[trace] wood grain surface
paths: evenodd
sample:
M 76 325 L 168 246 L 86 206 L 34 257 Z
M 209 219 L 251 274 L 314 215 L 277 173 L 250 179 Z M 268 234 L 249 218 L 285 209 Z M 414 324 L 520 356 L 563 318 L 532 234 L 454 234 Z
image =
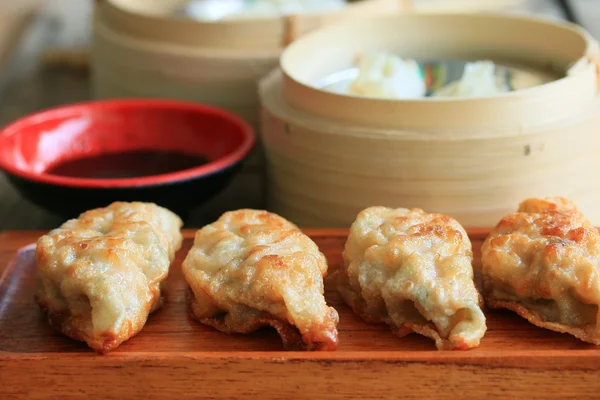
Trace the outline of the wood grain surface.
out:
M 415 335 L 399 339 L 386 326 L 368 325 L 354 315 L 331 289 L 327 289 L 327 300 L 340 314 L 339 335 L 340 345 L 337 352 L 283 352 L 281 343 L 274 331 L 266 329 L 247 336 L 223 334 L 189 319 L 184 300 L 185 283 L 179 266 L 191 244 L 193 232 L 188 229 L 184 246 L 173 264 L 166 288 L 164 307 L 151 316 L 142 332 L 105 357 L 97 355 L 83 344 L 69 339 L 51 330 L 33 300 L 35 271 L 31 252 L 24 252 L 18 260 L 14 258 L 17 249 L 34 242 L 42 232 L 6 232 L 0 235 L 0 390 L 0 399 L 139 399 L 222 399 L 255 396 L 261 399 L 327 398 L 332 399 L 451 399 L 496 399 L 513 397 L 535 399 L 572 399 L 597 398 L 600 391 L 600 350 L 570 336 L 536 328 L 512 313 L 487 310 L 488 331 L 479 348 L 464 352 L 438 352 L 431 340 Z M 339 265 L 347 230 L 306 230 L 328 258 L 331 270 Z M 477 261 L 481 243 L 488 231 L 484 229 L 469 229 Z

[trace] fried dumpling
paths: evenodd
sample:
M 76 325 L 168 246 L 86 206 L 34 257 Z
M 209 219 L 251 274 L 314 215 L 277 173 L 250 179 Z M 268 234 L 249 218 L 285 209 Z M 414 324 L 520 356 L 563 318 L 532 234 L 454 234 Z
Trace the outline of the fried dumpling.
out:
M 278 330 L 286 350 L 335 350 L 337 345 L 337 331 L 338 315 L 335 309 L 328 307 L 325 301 L 323 277 L 327 274 L 327 262 L 315 243 L 294 225 L 277 215 L 264 211 L 244 209 L 225 213 L 215 222 L 200 229 L 196 234 L 194 244 L 187 256 L 182 267 L 185 278 L 190 287 L 189 299 L 192 316 L 202 323 L 227 333 L 248 333 L 264 326 L 271 326 Z
M 344 264 L 338 274 L 338 290 L 345 302 L 360 316 L 368 322 L 389 324 L 394 332 L 401 337 L 413 332 L 432 338 L 439 350 L 454 349 L 466 349 L 478 346 L 486 330 L 485 317 L 480 307 L 482 302 L 473 280 L 472 247 L 466 232 L 458 222 L 445 215 L 426 213 L 419 209 L 372 207 L 361 211 L 352 226 L 343 253 Z
M 180 218 L 170 211 L 154 204 L 116 202 L 105 208 L 90 210 L 43 236 L 37 241 L 36 258 L 38 277 L 36 298 L 41 308 L 47 312 L 50 324 L 64 334 L 74 339 L 84 341 L 92 348 L 101 353 L 109 352 L 139 332 L 143 327 L 150 313 L 161 305 L 160 285 L 167 277 L 170 264 L 182 242 Z
M 582 215 L 571 201 L 558 197 L 544 199 L 530 198 L 521 203 L 517 212 L 506 216 L 499 222 L 482 246 L 482 291 L 487 305 L 492 308 L 504 308 L 514 311 L 535 325 L 558 332 L 568 333 L 586 342 L 600 344 L 600 327 L 597 322 L 600 299 L 600 235 L 593 225 Z

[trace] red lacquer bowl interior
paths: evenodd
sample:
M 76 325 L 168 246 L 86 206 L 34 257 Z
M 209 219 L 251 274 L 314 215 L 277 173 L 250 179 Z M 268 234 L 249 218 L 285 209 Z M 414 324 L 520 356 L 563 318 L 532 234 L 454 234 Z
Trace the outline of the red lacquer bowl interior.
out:
M 249 153 L 255 142 L 253 129 L 241 119 L 225 111 L 200 104 L 167 100 L 134 99 L 130 100 L 112 100 L 81 103 L 51 109 L 27 116 L 14 122 L 0 130 L 0 168 L 11 174 L 25 179 L 48 184 L 79 187 L 124 187 L 156 185 L 191 179 L 215 173 L 238 163 Z M 57 176 L 45 172 L 51 167 L 65 161 L 111 153 L 138 150 L 150 150 L 173 151 L 205 157 L 210 161 L 200 166 L 180 171 L 146 177 L 118 179 L 92 179 Z

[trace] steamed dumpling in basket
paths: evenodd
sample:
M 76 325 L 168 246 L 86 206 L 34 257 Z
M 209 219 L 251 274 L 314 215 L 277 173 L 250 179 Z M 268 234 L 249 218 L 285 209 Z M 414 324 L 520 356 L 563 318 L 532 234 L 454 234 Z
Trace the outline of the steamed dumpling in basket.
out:
M 392 54 L 384 53 L 376 53 L 363 56 L 359 59 L 358 64 L 359 72 L 357 77 L 350 84 L 346 92 L 349 94 L 368 97 L 386 98 L 395 99 L 411 99 L 424 97 L 427 91 L 425 82 L 419 64 L 414 60 L 405 60 Z
M 491 96 L 510 91 L 510 87 L 501 75 L 496 74 L 495 64 L 490 61 L 476 61 L 478 62 L 466 63 L 461 79 L 450 83 L 438 90 L 432 95 L 435 97 L 459 97 L 463 98 L 476 97 L 484 97 Z

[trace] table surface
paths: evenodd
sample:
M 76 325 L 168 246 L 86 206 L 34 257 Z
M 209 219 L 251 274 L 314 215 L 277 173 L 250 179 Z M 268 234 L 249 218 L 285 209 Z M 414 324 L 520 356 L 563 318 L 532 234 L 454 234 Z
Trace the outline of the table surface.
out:
M 9 63 L 0 69 L 0 126 L 29 113 L 48 107 L 89 99 L 88 76 L 87 72 L 70 69 L 44 68 L 40 66 L 39 56 L 46 48 L 59 48 L 86 45 L 89 13 L 89 7 L 82 6 L 85 2 L 77 2 L 77 7 L 64 7 L 68 0 L 53 0 L 28 27 Z M 198 208 L 191 216 L 187 227 L 196 227 L 212 221 L 225 211 L 242 207 L 259 208 L 266 208 L 265 191 L 265 179 L 261 159 L 257 151 L 227 189 L 211 201 Z M 4 175 L 0 174 L 0 230 L 31 229 L 48 229 L 59 225 L 62 220 L 25 201 L 7 181 Z M 590 18 L 600 16 L 600 1 L 580 0 L 575 5 L 587 27 L 595 34 Z M 559 14 L 553 1 L 525 0 L 523 9 L 556 18 Z

